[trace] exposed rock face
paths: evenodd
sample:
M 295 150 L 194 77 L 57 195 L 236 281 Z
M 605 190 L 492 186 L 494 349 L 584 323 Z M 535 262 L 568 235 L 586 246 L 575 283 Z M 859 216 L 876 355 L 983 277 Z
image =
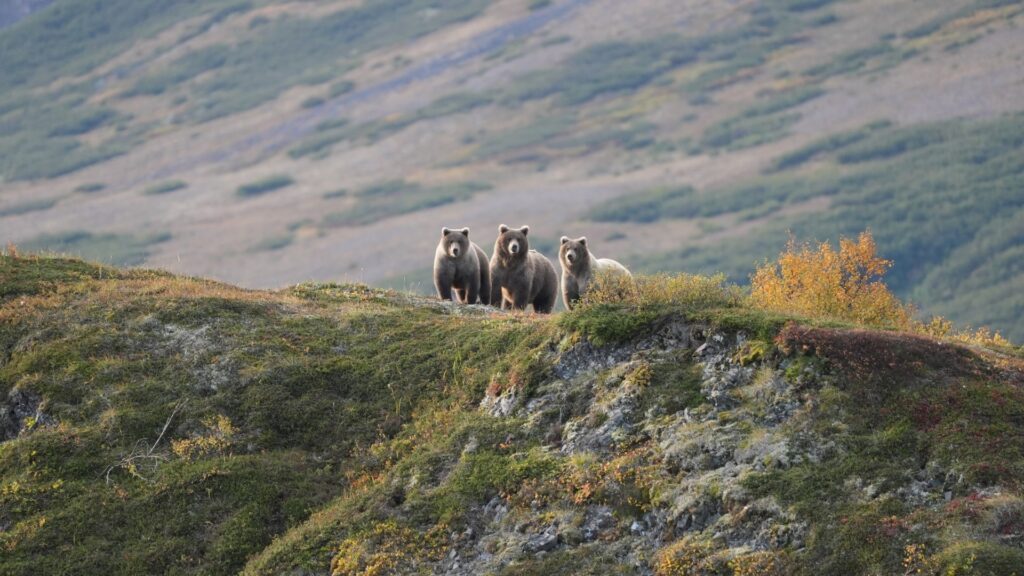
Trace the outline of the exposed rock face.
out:
M 818 461 L 834 447 L 811 430 L 801 412 L 805 407 L 800 390 L 819 386 L 823 377 L 810 369 L 795 382 L 785 377 L 786 361 L 748 354 L 746 336 L 707 332 L 704 328 L 674 321 L 647 337 L 622 346 L 596 347 L 586 341 L 575 344 L 556 358 L 552 378 L 525 399 L 519 390 L 484 399 L 480 408 L 493 416 L 523 418 L 529 427 L 548 432 L 549 449 L 571 457 L 591 457 L 605 462 L 627 446 L 650 445 L 660 459 L 660 473 L 669 476 L 651 509 L 632 519 L 614 513 L 607 505 L 587 504 L 581 518 L 569 514 L 560 522 L 536 526 L 510 515 L 485 512 L 477 545 L 461 548 L 459 570 L 445 572 L 461 574 L 487 573 L 523 557 L 542 555 L 559 547 L 586 546 L 598 540 L 614 540 L 622 558 L 635 558 L 638 572 L 650 573 L 650 558 L 659 547 L 685 535 L 700 533 L 737 555 L 752 551 L 801 547 L 807 527 L 771 498 L 753 498 L 740 484 L 745 475 L 768 468 L 783 468 L 804 460 Z M 695 408 L 667 409 L 665 398 L 644 402 L 650 366 L 680 363 L 681 354 L 699 368 L 701 404 Z
M 28 428 L 52 424 L 52 419 L 40 410 L 41 400 L 40 396 L 30 391 L 16 388 L 10 391 L 5 402 L 0 404 L 0 442 L 16 438 Z

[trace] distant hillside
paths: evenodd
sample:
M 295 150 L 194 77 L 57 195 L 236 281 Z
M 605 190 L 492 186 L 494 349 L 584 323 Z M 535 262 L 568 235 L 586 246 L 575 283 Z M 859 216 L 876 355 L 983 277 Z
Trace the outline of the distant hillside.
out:
M 900 574 L 1011 575 L 1024 567 L 1024 451 L 1024 362 L 1019 349 L 993 349 L 761 312 L 750 308 L 713 278 L 678 279 L 661 287 L 657 303 L 595 306 L 549 317 L 501 313 L 356 285 L 303 284 L 278 291 L 256 291 L 161 272 L 104 267 L 74 260 L 0 256 L 0 557 L 2 574 L 517 574 L 759 575 Z
M 380 0 L 229 0 L 174 2 L 151 0 L 58 0 L 0 33 L 0 241 L 127 265 L 145 264 L 261 288 L 309 280 L 356 281 L 428 291 L 430 258 L 440 226 L 471 226 L 478 242 L 489 245 L 499 223 L 532 224 L 535 246 L 552 256 L 558 236 L 588 234 L 597 252 L 646 271 L 724 271 L 740 283 L 793 232 L 801 239 L 830 239 L 871 227 L 884 254 L 894 260 L 893 287 L 926 312 L 946 315 L 963 325 L 988 325 L 1024 342 L 1024 271 L 1021 267 L 1024 77 L 1024 2 L 1017 0 L 754 0 L 731 3 L 667 0 Z M 40 3 L 7 2 L 0 13 L 24 13 Z
M 9 26 L 21 20 L 30 15 L 34 12 L 49 5 L 54 0 L 4 0 L 0 2 L 0 28 Z

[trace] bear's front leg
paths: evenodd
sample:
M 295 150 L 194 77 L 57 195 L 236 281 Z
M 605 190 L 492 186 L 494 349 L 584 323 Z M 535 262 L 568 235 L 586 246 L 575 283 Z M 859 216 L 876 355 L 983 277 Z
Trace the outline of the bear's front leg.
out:
M 447 277 L 442 273 L 436 272 L 434 276 L 435 287 L 439 297 L 443 301 L 450 301 L 452 298 L 452 279 Z
M 464 301 L 465 304 L 476 304 L 480 296 L 480 278 L 479 274 L 475 274 L 474 277 L 470 278 L 466 291 L 466 297 Z
M 513 295 L 514 299 L 512 304 L 513 309 L 518 310 L 525 310 L 528 304 L 528 295 L 526 291 L 522 291 Z
M 494 273 L 492 268 L 490 294 L 490 304 L 498 308 L 505 309 L 505 302 L 502 291 L 501 284 L 501 280 L 500 276 Z

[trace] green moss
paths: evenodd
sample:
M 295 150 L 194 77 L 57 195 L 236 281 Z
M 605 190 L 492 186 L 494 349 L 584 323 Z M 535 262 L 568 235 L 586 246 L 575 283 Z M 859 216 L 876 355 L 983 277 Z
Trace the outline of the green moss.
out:
M 104 277 L 111 278 L 121 278 L 122 272 L 116 269 L 79 260 L 63 258 L 17 258 L 0 255 L 0 299 L 34 295 L 52 291 L 63 285 L 68 285 Z
M 615 555 L 615 547 L 604 543 L 591 543 L 568 549 L 556 550 L 536 558 L 528 557 L 521 561 L 508 565 L 499 572 L 497 576 L 545 576 L 555 574 L 572 574 L 576 576 L 622 576 L 645 573 L 637 563 L 624 561 Z
M 667 413 L 673 413 L 689 408 L 694 408 L 707 402 L 701 393 L 702 371 L 687 355 L 653 363 L 650 368 L 650 379 L 641 392 L 640 403 L 643 412 L 656 405 Z
M 582 310 L 567 312 L 560 317 L 559 323 L 564 329 L 576 332 L 587 338 L 596 345 L 600 346 L 625 342 L 651 329 L 654 324 L 665 315 L 652 311 L 638 311 L 630 307 L 607 304 L 601 304 Z
M 951 576 L 964 576 L 968 575 L 987 576 L 1019 576 L 1024 574 L 1024 552 L 1020 548 L 986 542 L 967 541 L 955 544 L 942 551 L 935 560 L 941 574 Z
M 526 452 L 505 455 L 487 451 L 482 451 L 461 455 L 450 476 L 438 491 L 429 495 L 432 516 L 446 523 L 463 518 L 469 511 L 472 505 L 484 503 L 495 495 L 513 493 L 527 480 L 544 480 L 552 477 L 559 469 L 557 461 L 538 447 Z
M 737 351 L 733 358 L 733 360 L 745 366 L 762 361 L 773 351 L 774 347 L 770 343 L 763 340 L 753 340 L 746 343 Z

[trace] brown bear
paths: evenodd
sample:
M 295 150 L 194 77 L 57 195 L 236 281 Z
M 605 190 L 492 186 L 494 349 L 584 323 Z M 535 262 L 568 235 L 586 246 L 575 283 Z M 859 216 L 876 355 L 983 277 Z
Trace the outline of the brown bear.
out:
M 562 270 L 561 283 L 563 302 L 567 309 L 571 310 L 577 301 L 583 296 L 599 274 L 623 274 L 631 278 L 630 272 L 622 265 L 613 259 L 597 259 L 589 250 L 586 236 L 574 240 L 562 235 L 560 242 L 559 258 Z
M 479 246 L 469 240 L 469 227 L 458 230 L 443 228 L 441 238 L 435 253 L 434 272 L 435 287 L 440 298 L 446 301 L 451 300 L 454 291 L 457 302 L 465 304 L 475 304 L 479 301 L 484 304 L 490 304 L 491 287 L 489 266 L 486 254 Z
M 536 313 L 551 313 L 557 299 L 558 285 L 557 275 L 551 260 L 534 250 L 530 250 L 527 236 L 530 228 L 526 225 L 515 231 L 503 224 L 499 228 L 499 233 L 490 263 L 491 283 L 491 304 L 506 309 L 524 310 L 528 304 L 532 304 Z

